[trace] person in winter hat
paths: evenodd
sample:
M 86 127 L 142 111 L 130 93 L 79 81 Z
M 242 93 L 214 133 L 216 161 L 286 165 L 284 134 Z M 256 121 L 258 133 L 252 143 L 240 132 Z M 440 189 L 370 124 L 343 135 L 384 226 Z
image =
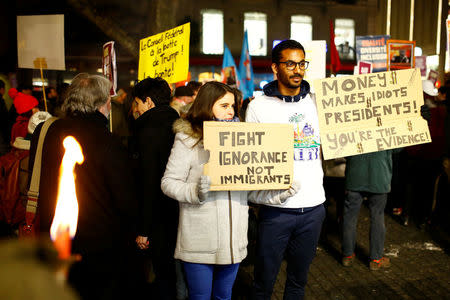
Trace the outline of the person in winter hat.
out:
M 12 128 L 11 135 L 11 143 L 13 143 L 17 137 L 25 137 L 28 133 L 28 122 L 31 117 L 35 112 L 39 111 L 38 107 L 38 101 L 35 97 L 19 92 L 15 88 L 11 88 L 8 92 L 9 96 L 13 99 L 13 104 L 18 114 L 15 122 Z

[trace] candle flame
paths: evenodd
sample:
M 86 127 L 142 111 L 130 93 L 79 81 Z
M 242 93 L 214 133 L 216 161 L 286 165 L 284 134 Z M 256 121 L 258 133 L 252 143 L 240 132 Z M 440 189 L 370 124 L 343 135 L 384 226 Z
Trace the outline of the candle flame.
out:
M 57 239 L 60 234 L 69 231 L 70 237 L 73 238 L 76 232 L 78 217 L 78 204 L 76 196 L 75 181 L 74 168 L 76 163 L 83 164 L 84 158 L 81 147 L 75 138 L 70 135 L 63 140 L 63 144 L 65 151 L 62 161 L 60 171 L 60 176 L 58 189 L 57 202 L 55 213 L 50 230 L 50 234 L 53 241 Z

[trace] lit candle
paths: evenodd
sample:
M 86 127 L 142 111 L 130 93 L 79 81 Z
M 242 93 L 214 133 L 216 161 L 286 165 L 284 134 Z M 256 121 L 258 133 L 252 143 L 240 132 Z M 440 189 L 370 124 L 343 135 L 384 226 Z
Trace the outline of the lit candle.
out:
M 70 235 L 69 228 L 63 228 L 60 226 L 57 231 L 57 234 L 55 239 L 54 240 L 54 246 L 58 252 L 58 256 L 61 260 L 65 260 L 69 258 L 71 254 L 71 239 Z
M 84 159 L 81 147 L 74 137 L 69 136 L 64 139 L 63 144 L 65 151 L 61 165 L 57 201 L 54 218 L 50 230 L 50 235 L 58 252 L 60 259 L 68 259 L 71 254 L 71 239 L 75 236 L 78 218 L 78 204 L 76 196 L 74 169 L 76 163 L 80 164 L 83 163 Z

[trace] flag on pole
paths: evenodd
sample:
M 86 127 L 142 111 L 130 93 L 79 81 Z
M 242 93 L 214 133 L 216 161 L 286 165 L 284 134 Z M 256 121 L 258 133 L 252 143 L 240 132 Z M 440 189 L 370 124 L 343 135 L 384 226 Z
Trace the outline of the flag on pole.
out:
M 240 83 L 238 71 L 235 62 L 229 49 L 225 43 L 224 45 L 224 52 L 222 68 L 222 82 L 229 85 L 233 87 L 240 88 Z
M 341 68 L 341 64 L 338 51 L 337 50 L 335 43 L 335 36 L 334 31 L 333 20 L 329 20 L 330 30 L 330 57 L 331 73 L 334 74 L 338 72 Z
M 239 68 L 239 73 L 241 81 L 241 90 L 243 94 L 243 99 L 245 99 L 253 96 L 254 87 L 253 76 L 253 69 L 250 54 L 249 55 L 248 36 L 247 31 L 245 31 L 244 36 L 241 54 Z

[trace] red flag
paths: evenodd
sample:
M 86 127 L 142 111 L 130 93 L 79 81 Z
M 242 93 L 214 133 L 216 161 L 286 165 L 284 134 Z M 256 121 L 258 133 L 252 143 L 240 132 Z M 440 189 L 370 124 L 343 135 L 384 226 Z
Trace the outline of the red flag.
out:
M 334 31 L 333 20 L 329 20 L 330 28 L 330 55 L 331 69 L 331 73 L 337 73 L 341 68 L 341 64 L 338 51 L 337 50 L 335 43 L 335 36 Z

